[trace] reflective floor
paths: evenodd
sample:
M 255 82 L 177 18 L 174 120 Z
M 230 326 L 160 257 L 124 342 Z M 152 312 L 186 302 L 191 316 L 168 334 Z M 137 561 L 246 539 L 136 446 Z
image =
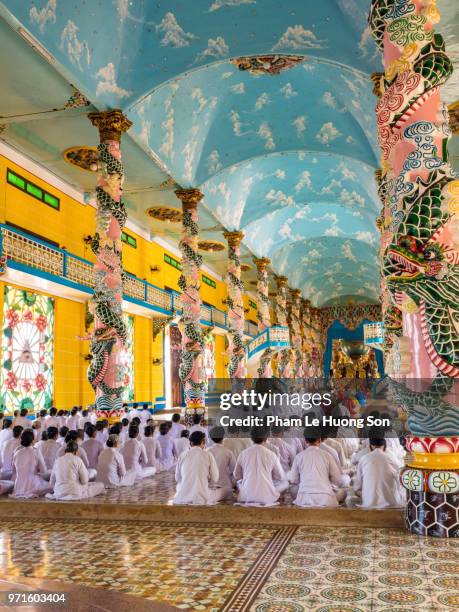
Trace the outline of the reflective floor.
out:
M 20 582 L 21 577 L 70 583 L 115 591 L 168 604 L 179 609 L 213 611 L 297 612 L 314 610 L 323 612 L 394 611 L 443 611 L 457 609 L 459 605 L 459 541 L 417 538 L 398 530 L 345 527 L 328 528 L 308 526 L 292 527 L 199 524 L 137 523 L 76 521 L 23 521 L 11 518 L 3 521 L 0 531 L 0 578 Z

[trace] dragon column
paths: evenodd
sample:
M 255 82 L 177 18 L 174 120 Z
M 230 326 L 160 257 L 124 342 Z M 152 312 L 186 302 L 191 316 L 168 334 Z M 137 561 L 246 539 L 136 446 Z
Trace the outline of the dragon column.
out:
M 303 360 L 302 343 L 301 320 L 301 291 L 297 289 L 290 289 L 291 301 L 290 326 L 290 333 L 292 348 L 292 378 L 301 378 L 303 373 Z
M 227 272 L 228 288 L 228 296 L 227 300 L 228 310 L 229 360 L 228 369 L 228 374 L 231 379 L 241 379 L 245 378 L 244 366 L 245 350 L 243 339 L 245 317 L 244 313 L 243 296 L 243 285 L 241 278 L 240 244 L 244 236 L 243 232 L 237 231 L 232 232 L 224 232 L 224 236 L 228 243 L 228 268 Z
M 288 327 L 287 295 L 287 290 L 288 280 L 286 276 L 276 276 L 277 291 L 275 307 L 276 318 L 277 320 L 277 325 Z M 280 352 L 278 360 L 278 378 L 290 378 L 291 374 L 291 369 L 290 365 L 291 359 L 291 349 L 285 349 Z
M 387 291 L 385 319 L 389 321 L 390 311 L 393 306 L 393 327 L 397 329 L 397 311 L 401 312 L 401 326 L 391 349 L 390 387 L 396 401 L 406 408 L 411 435 L 406 444 L 411 454 L 401 476 L 408 495 L 406 518 L 407 526 L 412 533 L 442 537 L 459 537 L 459 419 L 458 396 L 459 361 L 459 185 L 448 162 L 447 142 L 450 135 L 447 107 L 441 102 L 440 89 L 452 73 L 452 64 L 446 53 L 443 38 L 433 28 L 440 18 L 434 0 L 372 0 L 369 22 L 376 43 L 383 54 L 384 74 L 372 75 L 379 98 L 376 108 L 378 135 L 382 155 L 379 191 L 383 200 L 383 210 L 378 223 L 381 233 L 381 250 L 383 286 Z
M 96 257 L 95 272 L 95 286 L 93 299 L 94 321 L 94 333 L 91 340 L 91 349 L 92 361 L 88 371 L 88 379 L 96 394 L 96 413 L 98 417 L 117 419 L 122 415 L 123 369 L 119 357 L 126 340 L 127 332 L 122 316 L 123 274 L 121 233 L 126 220 L 127 214 L 121 199 L 124 176 L 120 146 L 121 134 L 130 128 L 132 124 L 119 109 L 110 111 L 89 113 L 88 117 L 93 125 L 99 129 L 100 143 L 98 147 L 98 159 L 99 177 L 96 192 L 97 201 L 96 230 L 92 240 L 92 249 Z
M 182 311 L 179 323 L 182 339 L 181 362 L 179 368 L 179 374 L 184 390 L 186 409 L 189 415 L 195 412 L 204 413 L 206 384 L 203 361 L 204 345 L 204 340 L 200 322 L 201 302 L 200 291 L 200 270 L 202 263 L 202 258 L 198 251 L 198 204 L 204 196 L 198 189 L 190 188 L 174 191 L 182 203 L 182 234 L 179 246 L 182 257 L 181 263 L 183 272 L 179 280 L 179 286 L 182 292 L 181 299 L 181 307 Z
M 257 293 L 258 311 L 257 315 L 258 323 L 258 334 L 271 326 L 270 304 L 269 300 L 268 265 L 271 263 L 269 258 L 258 258 L 254 257 L 254 262 L 257 268 Z M 261 357 L 257 372 L 259 378 L 272 378 L 271 360 L 273 355 L 272 351 L 268 347 Z

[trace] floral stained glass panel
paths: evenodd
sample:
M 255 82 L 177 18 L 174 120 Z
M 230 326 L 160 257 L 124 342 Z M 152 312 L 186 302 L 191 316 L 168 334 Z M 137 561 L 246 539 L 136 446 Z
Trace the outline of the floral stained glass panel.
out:
M 54 314 L 54 300 L 46 296 L 12 287 L 4 286 L 4 296 L 0 384 L 2 407 L 6 414 L 12 414 L 14 410 L 24 408 L 37 410 L 51 406 L 53 399 L 53 382 Z
M 125 390 L 123 394 L 123 402 L 132 401 L 134 398 L 134 317 L 127 314 L 123 314 L 123 319 L 127 329 L 127 338 L 125 347 L 121 352 L 120 362 L 122 367 Z

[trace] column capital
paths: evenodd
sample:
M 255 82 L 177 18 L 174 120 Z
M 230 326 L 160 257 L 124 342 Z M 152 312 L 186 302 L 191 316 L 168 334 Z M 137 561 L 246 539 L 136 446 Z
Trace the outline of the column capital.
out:
M 301 295 L 301 291 L 298 289 L 290 289 L 290 292 L 293 300 L 297 300 Z
M 266 271 L 267 267 L 270 265 L 271 261 L 270 259 L 265 257 L 259 258 L 258 258 L 254 256 L 253 259 L 255 265 L 256 265 L 258 272 L 262 272 Z
M 311 303 L 310 300 L 306 299 L 302 299 L 301 302 L 302 306 L 305 310 L 310 308 L 311 307 Z
M 126 131 L 132 126 L 132 122 L 126 117 L 120 109 L 113 109 L 113 110 L 97 112 L 92 112 L 87 115 L 93 126 L 98 127 L 101 141 L 114 140 L 112 141 L 121 141 L 121 134 Z
M 233 248 L 237 248 L 244 237 L 244 233 L 241 231 L 226 231 L 222 233 L 224 237 L 227 241 L 229 246 Z
M 277 286 L 278 289 L 285 287 L 287 287 L 288 283 L 288 278 L 285 276 L 280 275 L 282 276 L 277 276 L 275 277 Z
M 196 188 L 188 188 L 184 189 L 179 189 L 174 191 L 178 199 L 180 199 L 182 203 L 183 210 L 195 209 L 204 196 L 200 190 Z

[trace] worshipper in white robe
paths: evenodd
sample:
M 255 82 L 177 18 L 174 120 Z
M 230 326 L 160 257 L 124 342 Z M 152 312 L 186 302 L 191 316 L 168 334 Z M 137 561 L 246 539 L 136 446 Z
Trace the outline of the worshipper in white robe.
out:
M 4 419 L 3 423 L 3 427 L 1 431 L 0 432 L 0 451 L 2 446 L 8 439 L 12 438 L 13 434 L 13 429 L 12 420 L 10 419 Z
M 239 490 L 238 501 L 242 503 L 267 506 L 276 504 L 281 494 L 288 489 L 289 484 L 283 469 L 277 456 L 265 446 L 269 432 L 263 427 L 254 427 L 251 432 L 252 446 L 241 452 L 237 460 L 234 472 L 234 476 L 237 481 Z
M 222 444 L 225 434 L 224 427 L 214 427 L 209 433 L 209 437 L 213 444 L 207 450 L 208 453 L 212 454 L 216 462 L 219 474 L 218 480 L 216 485 L 221 488 L 220 495 L 220 499 L 232 499 L 235 482 L 233 474 L 236 464 L 236 460 L 233 453 Z
M 294 485 L 298 485 L 298 490 L 296 498 L 293 503 L 298 506 L 306 507 L 311 506 L 337 506 L 346 499 L 346 489 L 337 489 L 342 483 L 342 474 L 334 458 L 322 448 L 321 439 L 310 437 L 311 433 L 306 428 L 305 433 L 306 449 L 295 457 L 290 474 L 290 482 Z
M 58 428 L 59 431 L 59 435 L 57 440 L 59 444 L 60 444 L 65 446 L 66 444 L 65 439 L 69 431 L 69 429 L 65 426 L 63 426 Z
M 170 435 L 172 439 L 176 439 L 180 438 L 181 434 L 181 432 L 185 430 L 187 428 L 181 423 L 180 422 L 180 418 L 181 418 L 179 413 L 174 413 L 172 416 L 172 424 L 170 432 Z
M 108 431 L 106 431 L 106 429 L 102 420 L 98 420 L 95 425 L 96 429 L 96 438 L 104 447 L 108 437 Z
M 128 413 L 128 418 L 131 423 L 132 421 L 132 419 L 136 417 L 139 417 L 140 419 L 140 412 L 139 407 L 137 403 L 134 403 L 132 408 Z
M 154 437 L 154 426 L 146 426 L 144 429 L 144 436 L 142 442 L 145 448 L 147 456 L 146 467 L 152 467 L 158 469 L 162 454 L 161 447 L 159 443 L 157 438 Z
M 119 451 L 119 437 L 115 435 L 110 435 L 107 441 L 106 446 L 100 454 L 98 458 L 97 471 L 97 481 L 102 483 L 108 489 L 124 486 L 130 486 L 134 484 L 137 477 L 136 469 L 128 470 L 127 472 L 123 456 Z
M 20 414 L 16 417 L 13 420 L 13 427 L 16 426 L 20 426 L 24 429 L 31 429 L 32 427 L 32 420 L 28 419 L 28 410 L 24 408 L 20 410 Z
M 141 479 L 152 476 L 156 473 L 156 467 L 147 467 L 148 458 L 144 444 L 138 439 L 139 433 L 138 426 L 131 424 L 129 430 L 129 437 L 121 449 L 121 453 L 125 463 L 126 470 L 135 470 L 137 479 Z
M 48 426 L 46 422 L 47 418 L 47 411 L 48 410 L 44 409 L 39 411 L 39 413 L 34 423 L 37 422 L 39 425 L 39 429 L 38 440 L 41 440 L 41 436 L 44 430 L 45 431 L 46 431 Z
M 47 481 L 42 477 L 46 472 L 46 467 L 40 452 L 33 447 L 34 436 L 31 430 L 24 430 L 21 435 L 21 446 L 14 452 L 13 461 L 12 479 L 14 483 L 13 491 L 10 497 L 21 498 L 30 498 L 42 496 L 51 491 L 52 489 Z
M 195 431 L 199 431 L 205 434 L 206 438 L 206 446 L 210 445 L 209 444 L 208 429 L 203 423 L 203 416 L 198 414 L 194 414 L 192 418 L 193 424 L 189 429 L 190 435 Z
M 121 447 L 125 442 L 128 438 L 129 424 L 130 424 L 129 419 L 125 417 L 125 418 L 122 419 L 121 424 L 121 430 L 119 436 L 119 446 Z
M 190 436 L 190 449 L 181 455 L 177 462 L 175 473 L 175 477 L 177 485 L 176 493 L 173 499 L 173 504 L 211 505 L 220 501 L 225 493 L 223 489 L 217 486 L 219 475 L 218 468 L 213 455 L 205 450 L 205 433 L 198 431 L 194 431 Z
M 173 440 L 174 450 L 174 455 L 178 458 L 182 453 L 190 449 L 189 438 L 189 431 L 185 428 L 181 433 L 180 437 Z
M 88 466 L 90 469 L 97 470 L 98 458 L 104 447 L 99 440 L 96 439 L 96 429 L 93 425 L 89 424 L 86 429 L 87 439 L 81 444 L 81 448 L 85 451 L 88 459 Z
M 223 441 L 223 445 L 231 451 L 234 454 L 236 461 L 242 451 L 248 448 L 253 444 L 250 437 L 241 435 L 243 433 L 239 427 L 235 426 L 229 426 L 227 430 L 228 432 Z
M 65 440 L 65 444 L 61 446 L 56 455 L 56 460 L 61 457 L 65 455 L 67 445 L 70 441 L 74 441 L 77 445 L 77 455 L 82 461 L 85 467 L 88 471 L 90 480 L 94 480 L 96 475 L 96 470 L 89 467 L 89 461 L 86 453 L 84 449 L 78 442 L 78 432 L 72 430 L 67 433 Z
M 384 439 L 376 438 L 370 438 L 369 443 L 370 452 L 363 456 L 359 462 L 353 484 L 354 491 L 361 497 L 361 507 L 371 508 L 400 507 L 405 506 L 406 496 L 399 480 L 399 466 L 391 453 L 386 452 L 386 444 Z
M 85 499 L 99 495 L 103 493 L 105 488 L 102 482 L 89 482 L 89 476 L 88 471 L 81 458 L 76 455 L 79 449 L 77 442 L 71 439 L 66 445 L 64 455 L 56 459 L 51 475 L 50 484 L 54 490 L 53 494 L 46 495 L 48 498 L 63 501 L 68 501 Z
M 65 424 L 69 429 L 70 430 L 77 430 L 79 427 L 80 416 L 79 416 L 77 407 L 73 407 L 70 413 L 70 416 L 66 419 L 66 423 Z
M 157 440 L 161 448 L 161 458 L 158 463 L 158 471 L 166 471 L 172 469 L 175 465 L 177 457 L 175 451 L 173 440 L 170 435 L 170 429 L 167 423 L 164 422 L 159 425 L 159 434 Z
M 51 427 L 58 427 L 58 431 L 62 425 L 60 419 L 57 415 L 57 410 L 55 407 L 51 407 L 53 408 L 50 408 L 49 415 L 46 417 L 45 422 L 46 428 Z
M 92 424 L 89 412 L 87 409 L 84 409 L 79 416 L 78 427 L 78 429 L 83 429 L 84 431 L 86 423 L 88 423 Z
M 295 454 L 292 447 L 288 444 L 286 442 L 283 437 L 283 428 L 271 428 L 271 436 L 268 442 L 278 450 L 278 454 L 280 461 L 282 467 L 285 473 L 289 472 L 293 463 L 294 458 Z
M 14 452 L 20 447 L 21 443 L 20 439 L 23 431 L 23 427 L 19 425 L 13 427 L 13 437 L 7 440 L 2 446 L 0 456 L 1 454 L 1 466 L 0 479 L 5 480 L 12 480 L 12 475 L 13 465 L 12 467 Z
M 48 475 L 50 476 L 53 467 L 57 456 L 57 454 L 62 447 L 57 440 L 58 436 L 58 429 L 52 426 L 47 429 L 47 436 L 45 441 L 41 440 L 34 447 L 39 450 L 42 456 L 45 463 Z

